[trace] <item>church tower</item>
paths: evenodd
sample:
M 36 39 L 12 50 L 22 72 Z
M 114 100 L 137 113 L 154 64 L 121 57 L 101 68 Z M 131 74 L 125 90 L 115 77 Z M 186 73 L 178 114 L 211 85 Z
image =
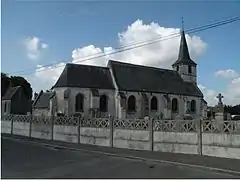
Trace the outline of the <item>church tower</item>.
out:
M 172 66 L 172 68 L 178 72 L 181 76 L 184 81 L 191 82 L 196 84 L 197 82 L 197 77 L 196 79 L 197 71 L 197 65 L 190 57 L 188 48 L 187 44 L 184 30 L 181 31 L 181 36 L 179 52 L 177 61 L 174 62 Z

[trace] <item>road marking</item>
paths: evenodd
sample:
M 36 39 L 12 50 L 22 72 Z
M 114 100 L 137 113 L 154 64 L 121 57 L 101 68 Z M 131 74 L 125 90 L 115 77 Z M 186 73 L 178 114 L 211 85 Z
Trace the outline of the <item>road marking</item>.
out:
M 53 148 L 57 148 L 62 149 L 76 151 L 80 151 L 89 153 L 93 153 L 103 155 L 110 156 L 127 159 L 130 160 L 149 162 L 163 163 L 175 165 L 188 167 L 193 168 L 200 168 L 206 170 L 210 170 L 228 174 L 230 173 L 232 175 L 240 175 L 240 172 L 238 171 L 224 169 L 198 165 L 183 163 L 165 160 L 158 160 L 149 158 L 145 158 L 137 156 L 125 155 L 119 155 L 114 153 L 110 153 L 99 151 L 88 150 L 77 148 L 68 147 L 60 145 L 56 145 L 48 143 L 42 142 L 34 142 L 33 140 L 21 139 L 14 137 L 6 137 L 2 136 L 3 139 L 9 139 L 15 141 L 24 141 L 33 144 L 42 145 L 49 148 L 52 147 L 51 149 Z

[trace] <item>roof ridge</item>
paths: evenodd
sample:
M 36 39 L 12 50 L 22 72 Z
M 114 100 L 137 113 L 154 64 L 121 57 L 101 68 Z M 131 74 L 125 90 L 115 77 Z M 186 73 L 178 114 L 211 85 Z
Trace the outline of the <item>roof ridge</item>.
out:
M 146 68 L 158 70 L 170 71 L 177 72 L 175 70 L 162 68 L 152 66 L 142 65 L 130 63 L 127 63 L 114 60 L 109 60 L 109 62 L 115 63 L 123 65 L 131 66 L 138 67 Z
M 79 66 L 90 67 L 99 68 L 110 69 L 106 66 L 103 66 L 93 65 L 79 64 L 72 63 L 68 63 L 67 62 L 66 67 L 73 66 Z

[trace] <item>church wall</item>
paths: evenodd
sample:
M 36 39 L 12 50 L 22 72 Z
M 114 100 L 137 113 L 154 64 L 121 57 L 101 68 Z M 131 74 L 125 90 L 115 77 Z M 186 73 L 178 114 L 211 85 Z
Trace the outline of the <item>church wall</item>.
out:
M 190 101 L 195 100 L 196 102 L 196 112 L 194 113 L 190 113 L 190 115 L 194 118 L 199 117 L 201 114 L 200 110 L 201 106 L 201 98 L 197 97 L 190 96 L 176 95 L 169 95 L 171 99 L 171 102 L 173 98 L 177 98 L 178 102 L 178 105 L 179 109 L 178 113 L 176 113 L 172 112 L 172 117 L 173 119 L 178 118 L 178 114 L 180 116 L 185 115 L 185 100 Z
M 172 103 L 172 101 L 175 97 L 178 101 L 178 111 L 176 112 L 172 112 L 172 119 L 174 119 L 177 117 L 175 116 L 181 115 L 179 116 L 184 115 L 184 109 L 185 111 L 184 106 L 184 99 L 183 101 L 184 96 L 176 95 L 169 95 L 169 96 L 171 100 Z
M 143 118 L 144 116 L 142 100 L 142 96 L 141 92 L 126 92 L 126 97 L 128 98 L 132 95 L 134 95 L 136 99 L 136 112 L 127 113 L 127 105 L 125 111 L 120 105 L 120 98 L 118 95 L 118 91 L 112 90 L 107 90 L 101 89 L 99 91 L 100 95 L 106 94 L 108 98 L 108 111 L 111 116 L 115 116 L 119 118 L 129 118 L 134 117 L 139 118 Z M 87 116 L 89 115 L 89 111 L 91 99 L 91 93 L 90 89 L 82 88 L 71 88 L 70 96 L 68 102 L 68 111 L 69 115 L 74 114 L 75 112 L 75 97 L 79 92 L 83 94 L 85 98 L 84 101 L 84 115 Z M 200 112 L 201 104 L 201 98 L 197 97 L 184 96 L 180 95 L 169 95 L 170 99 L 177 98 L 179 107 L 178 113 L 172 113 L 172 119 L 178 118 L 185 114 L 185 104 L 184 99 L 187 97 L 188 101 L 195 100 L 196 102 L 196 113 L 190 115 L 195 118 L 201 116 L 201 110 Z M 167 103 L 165 98 L 162 96 L 165 94 L 155 93 L 146 93 L 149 100 L 149 108 L 151 103 L 151 99 L 154 95 L 158 101 L 158 111 L 152 111 L 149 113 L 151 117 L 155 117 L 160 115 L 162 112 L 164 115 L 164 108 L 166 108 Z M 57 104 L 58 112 L 64 112 L 65 107 L 64 92 L 67 88 L 56 88 Z
M 197 97 L 188 97 L 188 99 L 189 101 L 194 100 L 196 101 L 196 112 L 194 113 L 190 113 L 190 115 L 194 118 L 200 117 L 201 115 L 201 98 Z
M 151 108 L 151 101 L 153 97 L 156 97 L 158 101 L 158 106 L 157 111 L 151 110 L 150 108 L 150 115 L 151 117 L 155 117 L 160 115 L 162 112 L 164 115 L 164 108 L 167 104 L 166 101 L 162 95 L 163 94 L 155 93 L 147 93 L 149 94 L 148 98 L 149 96 L 149 104 Z
M 115 100 L 115 90 L 100 89 L 99 92 L 100 95 L 104 95 L 103 94 L 107 95 L 108 99 L 108 113 L 112 116 L 116 116 Z
M 126 97 L 126 105 L 125 107 L 121 107 L 120 102 L 120 98 L 118 95 L 117 98 L 116 106 L 117 108 L 117 117 L 120 118 L 136 118 L 134 117 L 138 118 L 142 117 L 142 97 L 140 92 L 124 92 L 124 93 Z M 136 111 L 134 112 L 128 112 L 127 107 L 128 109 L 127 105 L 127 101 L 130 96 L 132 96 L 133 95 L 135 97 L 136 101 Z
M 77 94 L 79 93 L 83 94 L 84 98 L 84 102 L 83 107 L 84 116 L 88 116 L 89 115 L 89 111 L 91 98 L 91 93 L 89 89 L 81 88 L 70 88 L 69 103 L 68 111 L 70 115 L 77 113 L 75 111 L 75 105 L 76 101 L 75 99 Z
M 89 112 L 91 101 L 91 90 L 88 88 L 69 88 L 70 90 L 70 95 L 68 99 L 69 100 L 64 100 L 64 91 L 68 88 L 55 88 L 57 99 L 57 104 L 58 112 L 65 112 L 65 107 L 67 101 L 68 107 L 68 115 L 71 115 L 75 113 L 75 98 L 78 93 L 82 93 L 84 96 L 84 103 L 83 108 L 84 112 L 84 116 L 89 116 Z M 109 111 L 110 115 L 115 116 L 115 90 L 99 89 L 99 94 L 102 95 L 104 94 L 107 95 L 108 99 L 108 113 Z
M 129 118 L 133 117 L 137 117 L 137 118 L 141 117 L 141 112 L 142 114 L 141 107 L 142 109 L 141 103 L 142 105 L 142 100 L 141 93 L 137 92 L 128 92 L 127 94 L 126 92 L 126 96 L 127 100 L 132 94 L 135 98 L 136 100 L 136 111 L 134 112 L 128 113 L 127 111 L 127 119 L 129 116 Z
M 115 100 L 116 98 L 115 104 L 116 110 L 115 108 L 116 112 L 116 117 L 119 118 L 123 117 L 122 113 L 123 115 L 122 109 L 120 103 L 120 96 L 118 96 L 118 91 L 116 91 L 115 94 Z
M 173 95 L 168 95 L 171 101 L 175 97 L 178 101 L 178 110 L 176 113 L 172 112 L 170 116 L 172 117 L 166 117 L 168 116 L 165 111 L 167 107 L 167 101 L 164 97 L 164 94 L 158 93 L 144 93 L 146 94 L 148 98 L 149 104 L 148 104 L 150 112 L 144 112 L 144 110 L 143 106 L 144 106 L 141 92 L 125 92 L 126 100 L 126 104 L 129 97 L 132 95 L 136 98 L 136 111 L 134 112 L 130 112 L 130 114 L 127 110 L 127 104 L 125 111 L 120 105 L 120 98 L 118 95 L 117 100 L 118 111 L 117 116 L 119 118 L 134 118 L 132 117 L 139 118 L 144 118 L 144 116 L 149 116 L 154 118 L 159 117 L 161 113 L 164 115 L 164 118 L 174 119 L 176 118 L 177 119 L 184 115 L 185 115 L 185 98 L 189 101 L 194 100 L 196 101 L 196 112 L 191 114 L 188 115 L 190 115 L 194 118 L 200 117 L 201 113 L 200 109 L 201 107 L 201 98 L 197 97 L 184 96 L 180 95 L 176 95 L 172 94 Z M 151 111 L 150 108 L 151 104 L 151 100 L 154 96 L 157 98 L 158 102 L 158 107 L 157 111 Z
M 205 102 L 200 102 L 203 104 L 201 104 L 202 108 L 201 110 L 202 110 L 201 114 L 203 118 L 207 118 L 207 104 L 203 103 Z
M 200 117 L 202 112 L 201 109 L 201 100 L 203 99 L 200 98 L 196 98 L 196 110 L 197 110 L 196 114 L 199 118 Z
M 131 96 L 132 94 L 136 99 L 136 112 L 127 112 L 127 105 L 126 106 L 126 115 L 125 117 L 128 118 L 134 117 L 139 118 L 144 118 L 144 116 L 149 116 L 154 117 L 158 116 L 162 113 L 164 113 L 164 107 L 166 107 L 166 101 L 163 96 L 162 94 L 156 93 L 145 93 L 148 98 L 148 102 L 149 110 L 148 112 L 144 112 L 144 106 L 141 92 L 126 92 L 125 94 L 127 99 Z M 150 110 L 151 103 L 151 99 L 155 96 L 157 98 L 158 102 L 158 106 L 157 111 L 154 111 Z M 117 117 L 121 118 L 124 118 L 124 113 L 122 108 L 120 108 L 120 101 L 118 101 L 119 107 L 119 115 L 121 115 Z M 127 100 L 126 99 L 126 104 L 127 102 Z
M 64 91 L 68 88 L 64 87 L 57 87 L 59 88 L 54 88 L 54 90 L 56 93 L 57 111 L 58 112 L 64 113 L 64 100 L 65 102 L 64 97 Z

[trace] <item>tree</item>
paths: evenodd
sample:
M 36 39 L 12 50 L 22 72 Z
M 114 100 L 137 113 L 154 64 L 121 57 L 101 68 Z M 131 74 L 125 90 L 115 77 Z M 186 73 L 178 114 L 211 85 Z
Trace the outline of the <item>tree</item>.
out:
M 6 92 L 9 87 L 22 86 L 25 92 L 26 92 L 30 99 L 32 98 L 32 89 L 30 84 L 24 77 L 18 76 L 13 76 L 9 77 L 6 73 L 1 73 L 1 78 L 2 84 L 1 91 L 2 89 L 1 95 L 3 96 Z
M 224 111 L 233 115 L 237 115 L 240 114 L 240 103 L 239 105 L 233 106 L 226 106 L 224 107 Z
M 24 78 L 20 76 L 11 76 L 11 83 L 12 87 L 18 86 L 22 86 L 24 90 L 28 95 L 31 100 L 32 97 L 32 93 L 33 93 L 30 83 Z
M 240 115 L 240 103 L 239 105 L 233 106 L 232 109 L 232 114 L 239 115 Z
M 6 92 L 9 87 L 10 87 L 11 81 L 10 77 L 7 77 L 9 76 L 5 73 L 1 73 L 1 96 L 3 96 Z

